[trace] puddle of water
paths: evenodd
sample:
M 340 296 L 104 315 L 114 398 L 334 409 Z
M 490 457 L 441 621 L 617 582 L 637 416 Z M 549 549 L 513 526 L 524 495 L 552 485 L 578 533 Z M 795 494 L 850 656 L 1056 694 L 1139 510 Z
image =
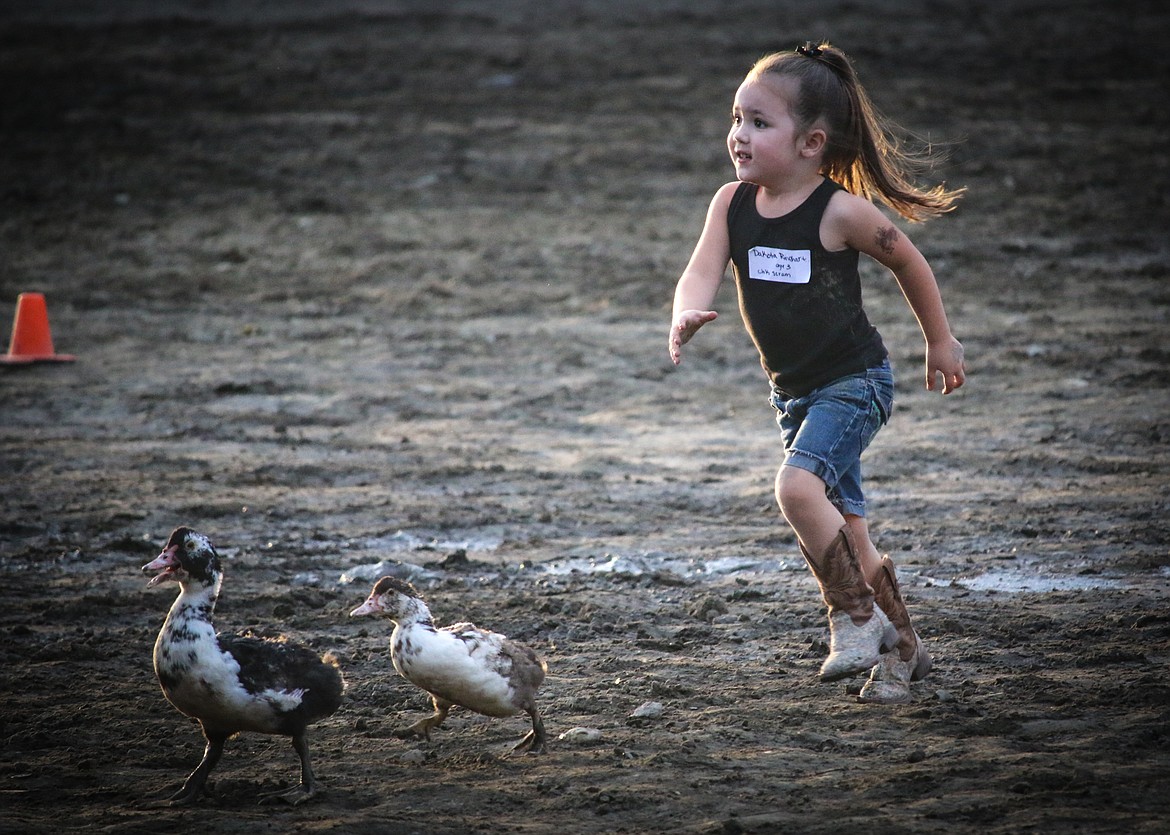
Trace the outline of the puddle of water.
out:
M 414 533 L 398 530 L 392 535 L 364 540 L 358 546 L 377 551 L 399 552 L 424 550 L 449 552 L 461 549 L 470 552 L 482 552 L 498 550 L 503 541 L 502 534 L 487 533 L 465 534 L 458 532 L 448 532 L 442 538 L 426 533 Z
M 426 533 L 413 533 L 399 530 L 390 535 L 363 540 L 353 543 L 355 547 L 381 554 L 399 554 L 422 551 L 448 553 L 462 550 L 468 552 L 485 552 L 497 550 L 503 541 L 502 535 L 480 534 L 462 536 L 458 533 L 449 533 L 442 538 Z M 345 585 L 361 581 L 372 582 L 387 574 L 411 582 L 442 577 L 443 572 L 398 559 L 392 559 L 351 567 L 340 574 L 337 583 Z
M 1170 579 L 1170 566 L 1162 566 L 1155 572 L 1144 572 L 1119 576 L 1115 573 L 1111 576 L 1070 568 L 1068 573 L 1041 570 L 1033 564 L 1031 568 L 1025 567 L 1010 569 L 990 570 L 974 576 L 956 578 L 950 581 L 923 577 L 933 585 L 959 587 L 975 591 L 991 591 L 1009 593 L 1040 593 L 1056 591 L 1084 591 L 1147 588 Z
M 993 591 L 1009 593 L 1030 593 L 1060 591 L 1080 591 L 1127 588 L 1137 585 L 1133 580 L 1124 580 L 1093 574 L 1073 574 L 1065 575 L 1020 571 L 989 571 L 977 576 L 956 578 L 949 584 L 974 591 Z
M 359 582 L 372 583 L 387 575 L 413 583 L 423 580 L 434 579 L 444 576 L 442 571 L 429 569 L 410 563 L 398 561 L 381 561 L 377 563 L 360 565 L 348 569 L 341 573 L 337 580 L 339 585 L 347 585 Z
M 629 576 L 638 576 L 666 572 L 689 578 L 730 575 L 735 574 L 771 573 L 794 570 L 804 565 L 780 560 L 743 557 L 725 557 L 706 560 L 673 558 L 661 553 L 645 553 L 641 554 L 606 554 L 601 557 L 576 557 L 536 564 L 535 569 L 559 576 L 576 573 L 593 574 L 615 574 Z
M 807 573 L 807 567 L 801 559 L 784 560 L 743 556 L 728 556 L 709 559 L 681 558 L 662 551 L 646 552 L 609 552 L 599 555 L 580 552 L 546 562 L 521 564 L 517 570 L 530 570 L 554 576 L 594 574 L 636 577 L 666 573 L 697 580 L 731 576 L 746 576 L 787 572 Z M 399 530 L 389 535 L 350 542 L 357 549 L 389 557 L 378 562 L 355 566 L 344 571 L 336 581 L 341 584 L 370 581 L 387 574 L 415 582 L 445 576 L 443 571 L 425 567 L 391 556 L 417 552 L 491 552 L 499 549 L 506 538 L 504 528 L 438 532 Z M 1081 567 L 1068 567 L 1067 573 L 1041 569 L 1040 564 L 1028 563 L 1009 568 L 989 570 L 977 575 L 943 579 L 903 569 L 902 585 L 927 585 L 1012 594 L 1126 589 L 1148 586 L 1151 580 L 1170 580 L 1170 566 L 1164 566 L 1152 575 L 1110 576 L 1083 571 Z M 315 585 L 320 581 L 318 576 L 304 576 L 302 582 Z
M 698 579 L 720 576 L 783 572 L 804 569 L 803 563 L 742 557 L 728 557 L 706 560 L 671 558 L 665 555 L 645 554 L 606 554 L 601 557 L 589 556 L 575 557 L 521 566 L 519 570 L 527 569 L 557 576 L 564 576 L 574 574 L 604 574 L 632 577 L 668 573 L 687 578 Z M 355 566 L 344 571 L 336 581 L 340 584 L 350 584 L 360 581 L 373 581 L 387 574 L 413 582 L 443 577 L 445 572 L 398 560 L 384 560 L 377 563 Z M 391 538 L 402 546 L 398 550 L 420 550 L 417 546 L 405 545 L 418 538 L 396 534 Z M 443 549 L 453 546 L 449 542 Z M 456 547 L 468 547 L 461 543 Z

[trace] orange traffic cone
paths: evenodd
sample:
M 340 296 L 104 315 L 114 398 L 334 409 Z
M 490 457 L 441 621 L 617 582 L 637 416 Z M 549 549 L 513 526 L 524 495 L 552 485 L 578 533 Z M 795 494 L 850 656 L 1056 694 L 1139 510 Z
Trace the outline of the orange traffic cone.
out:
M 55 354 L 48 320 L 47 309 L 43 293 L 22 293 L 18 297 L 12 335 L 8 353 L 0 357 L 0 364 L 24 364 L 36 362 L 69 362 L 75 360 L 75 356 Z

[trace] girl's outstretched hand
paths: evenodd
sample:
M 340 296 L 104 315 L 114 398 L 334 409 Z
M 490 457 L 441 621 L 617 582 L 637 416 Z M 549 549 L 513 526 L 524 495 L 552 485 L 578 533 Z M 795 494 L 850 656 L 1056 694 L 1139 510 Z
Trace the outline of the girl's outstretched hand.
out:
M 963 386 L 966 374 L 963 345 L 951 336 L 948 342 L 936 345 L 928 344 L 926 358 L 926 388 L 930 391 L 935 391 L 938 386 L 937 375 L 942 374 L 942 394 L 946 395 Z
M 692 310 L 681 311 L 676 317 L 670 329 L 668 348 L 673 364 L 678 365 L 681 361 L 681 347 L 688 342 L 703 325 L 717 318 L 718 314 L 714 311 Z

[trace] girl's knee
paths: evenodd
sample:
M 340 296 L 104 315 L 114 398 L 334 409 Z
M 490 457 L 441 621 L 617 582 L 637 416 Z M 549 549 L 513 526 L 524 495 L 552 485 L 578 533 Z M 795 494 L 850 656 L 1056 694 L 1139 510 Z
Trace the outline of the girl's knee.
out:
M 776 478 L 775 487 L 776 500 L 780 509 L 786 516 L 812 504 L 819 504 L 827 501 L 825 493 L 825 484 L 819 477 L 808 471 L 795 467 L 785 466 L 780 468 Z

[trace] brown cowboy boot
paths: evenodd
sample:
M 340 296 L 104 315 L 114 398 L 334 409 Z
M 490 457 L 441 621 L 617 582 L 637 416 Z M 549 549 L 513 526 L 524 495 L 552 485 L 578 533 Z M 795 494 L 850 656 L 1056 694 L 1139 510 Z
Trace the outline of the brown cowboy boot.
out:
M 898 638 L 897 631 L 880 607 L 875 604 L 874 590 L 866 582 L 860 567 L 852 531 L 846 524 L 820 560 L 814 560 L 802 545 L 801 550 L 819 584 L 824 601 L 828 607 L 830 626 L 830 653 L 820 670 L 821 681 L 833 681 L 865 671 L 879 663 L 881 654 L 893 648 Z
M 911 701 L 910 683 L 924 678 L 931 671 L 932 659 L 913 627 L 898 585 L 893 563 L 888 556 L 882 558 L 881 567 L 873 585 L 877 602 L 897 629 L 898 641 L 894 649 L 884 654 L 859 694 L 859 700 L 864 703 L 887 704 L 902 704 Z

